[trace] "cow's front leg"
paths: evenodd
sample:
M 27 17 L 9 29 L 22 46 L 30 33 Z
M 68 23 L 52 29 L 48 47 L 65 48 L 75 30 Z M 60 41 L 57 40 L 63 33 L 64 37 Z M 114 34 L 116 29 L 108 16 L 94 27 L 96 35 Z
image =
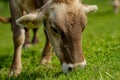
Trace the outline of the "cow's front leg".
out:
M 51 50 L 51 44 L 48 38 L 46 31 L 44 30 L 45 35 L 46 37 L 46 41 L 44 49 L 42 53 L 42 55 L 40 63 L 42 64 L 46 64 L 51 62 L 51 60 L 52 54 L 50 50 Z
M 23 28 L 18 28 L 16 31 L 16 28 L 13 32 L 13 36 L 14 48 L 14 55 L 12 63 L 10 72 L 9 76 L 13 76 L 11 75 L 17 76 L 19 73 L 20 75 L 20 73 L 22 69 L 21 57 L 21 53 L 24 42 L 25 38 L 25 32 Z
M 13 76 L 11 75 L 17 76 L 19 73 L 20 75 L 20 73 L 22 69 L 21 56 L 22 48 L 24 43 L 25 37 L 25 32 L 24 28 L 17 25 L 16 24 L 16 19 L 17 19 L 23 15 L 23 12 L 19 6 L 17 2 L 17 0 L 9 0 L 10 11 L 11 13 L 12 21 L 11 21 L 13 32 L 13 36 L 14 50 L 14 54 L 12 64 L 10 70 L 9 76 Z

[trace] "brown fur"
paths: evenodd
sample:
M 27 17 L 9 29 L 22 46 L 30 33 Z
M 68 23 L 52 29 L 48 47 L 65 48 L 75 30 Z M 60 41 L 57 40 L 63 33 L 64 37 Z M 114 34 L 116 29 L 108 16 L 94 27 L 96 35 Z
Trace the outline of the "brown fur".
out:
M 84 57 L 81 55 L 83 55 L 82 53 L 81 38 L 81 34 L 85 26 L 87 21 L 86 22 L 86 17 L 83 11 L 82 11 L 78 9 L 75 8 L 77 7 L 73 8 L 75 7 L 71 5 L 71 8 L 67 8 L 66 11 L 67 9 L 67 13 L 65 13 L 65 16 L 64 15 L 63 13 L 64 18 L 63 16 L 62 20 L 59 15 L 59 12 L 57 17 L 56 15 L 56 20 L 58 21 L 56 21 L 58 26 L 55 27 L 57 27 L 59 32 L 63 32 L 59 34 L 62 36 L 61 37 L 61 41 L 62 39 L 60 46 L 62 51 L 61 52 L 63 55 L 63 62 L 70 63 L 78 63 L 84 61 Z
M 53 0 L 53 2 L 58 3 L 65 3 L 70 4 L 74 2 L 74 0 Z
M 80 1 L 75 0 L 71 3 L 63 2 L 62 4 L 61 0 L 58 0 L 59 3 L 57 3 L 53 0 L 54 1 L 50 2 L 46 5 L 38 12 L 34 13 L 26 15 L 28 16 L 23 16 L 22 18 L 18 19 L 18 23 L 20 23 L 24 25 L 27 25 L 27 23 L 25 24 L 23 24 L 24 21 L 29 23 L 29 18 L 31 23 L 32 23 L 38 19 L 40 19 L 37 21 L 42 21 L 42 19 L 45 20 L 45 25 L 47 33 L 47 36 L 49 36 L 49 39 L 53 46 L 56 54 L 62 63 L 70 63 L 74 64 L 79 63 L 84 61 L 84 57 L 82 51 L 81 35 L 83 30 L 84 30 L 85 26 L 87 22 L 86 16 L 84 10 L 83 12 L 82 7 L 78 2 Z M 39 15 L 37 17 L 36 13 Z M 54 14 L 55 16 L 51 15 Z M 34 19 L 35 14 L 36 16 Z M 31 18 L 28 17 L 32 16 L 31 17 Z M 52 5 L 52 9 L 51 7 Z M 49 14 L 46 14 L 47 13 Z M 29 26 L 28 27 L 29 29 Z M 56 42 L 58 43 L 55 43 Z

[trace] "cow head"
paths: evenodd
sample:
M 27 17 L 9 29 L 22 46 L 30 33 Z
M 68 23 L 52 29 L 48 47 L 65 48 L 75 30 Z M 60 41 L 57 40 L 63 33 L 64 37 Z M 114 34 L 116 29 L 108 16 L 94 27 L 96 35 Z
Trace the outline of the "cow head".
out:
M 29 14 L 22 17 L 17 20 L 17 24 L 20 25 L 28 27 L 26 28 L 32 28 L 30 27 L 29 27 L 29 23 L 31 25 L 32 23 L 32 27 L 33 29 L 36 25 L 43 21 L 45 23 L 45 27 L 47 34 L 56 54 L 59 59 L 61 63 L 63 72 L 66 73 L 73 69 L 74 68 L 78 65 L 81 65 L 79 66 L 84 67 L 86 65 L 86 61 L 82 52 L 82 32 L 84 29 L 86 25 L 87 21 L 86 15 L 84 10 L 79 0 L 49 0 L 43 7 L 35 12 Z

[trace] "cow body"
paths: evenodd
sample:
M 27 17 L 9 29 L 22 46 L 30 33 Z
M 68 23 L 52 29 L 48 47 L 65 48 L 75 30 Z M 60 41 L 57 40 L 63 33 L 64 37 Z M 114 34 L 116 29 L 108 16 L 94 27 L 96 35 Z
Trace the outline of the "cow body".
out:
M 86 13 L 91 11 L 91 10 L 86 8 L 82 6 L 81 2 L 78 1 L 80 0 L 9 0 L 10 8 L 12 19 L 11 24 L 12 22 L 13 32 L 14 51 L 13 63 L 12 61 L 12 63 L 10 73 L 9 75 L 11 76 L 13 75 L 18 76 L 16 75 L 20 74 L 22 67 L 21 58 L 21 54 L 22 48 L 25 38 L 25 32 L 24 27 L 29 28 L 28 26 L 34 25 L 33 27 L 34 29 L 36 25 L 42 23 L 40 22 L 44 22 L 45 27 L 45 31 L 46 41 L 44 49 L 42 53 L 42 57 L 40 62 L 41 64 L 45 64 L 51 61 L 51 57 L 52 55 L 50 51 L 51 45 L 51 43 L 54 49 L 54 50 L 62 65 L 62 68 L 63 72 L 67 73 L 69 71 L 68 69 L 69 67 L 72 68 L 76 66 L 77 65 L 85 66 L 86 64 L 86 62 L 84 56 L 82 52 L 82 45 L 81 41 L 82 37 L 81 36 L 87 22 Z M 21 12 L 26 11 L 28 15 L 23 16 Z M 26 25 L 30 22 L 32 22 L 32 24 L 30 23 L 32 25 Z M 96 10 L 96 5 L 95 8 L 93 11 Z M 17 23 L 16 25 L 16 21 L 17 19 Z

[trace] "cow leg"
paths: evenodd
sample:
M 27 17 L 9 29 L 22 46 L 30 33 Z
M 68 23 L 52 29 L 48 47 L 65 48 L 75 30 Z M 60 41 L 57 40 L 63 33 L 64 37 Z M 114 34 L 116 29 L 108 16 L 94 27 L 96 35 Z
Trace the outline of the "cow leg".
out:
M 11 25 L 12 23 L 13 31 L 13 36 L 14 50 L 14 54 L 12 63 L 10 71 L 9 76 L 13 76 L 11 75 L 17 76 L 19 73 L 20 75 L 20 73 L 22 69 L 21 57 L 21 53 L 24 42 L 25 37 L 25 33 L 24 28 L 17 25 L 16 24 L 16 19 L 17 19 L 22 16 L 22 11 L 19 7 L 16 1 L 14 0 L 9 0 L 11 14 L 12 20 Z
M 24 29 L 20 28 L 18 30 L 14 31 L 13 30 L 13 35 L 14 49 L 14 55 L 12 63 L 10 72 L 9 76 L 13 76 L 11 75 L 17 76 L 19 73 L 20 75 L 20 73 L 22 69 L 21 57 L 21 53 L 24 41 L 25 38 L 24 31 L 25 33 Z M 18 33 L 19 33 L 19 34 L 18 35 Z
M 42 55 L 40 63 L 42 64 L 46 64 L 51 62 L 52 53 L 50 52 L 51 48 L 51 44 L 48 38 L 46 31 L 44 30 L 45 35 L 46 37 L 46 41 L 44 49 L 42 53 Z
M 29 32 L 30 30 L 25 28 L 25 41 L 23 47 L 26 48 L 30 46 L 30 33 Z
M 118 6 L 114 4 L 113 6 L 114 12 L 114 13 L 118 13 Z
M 33 35 L 32 44 L 35 44 L 39 42 L 37 35 L 38 29 L 40 28 L 36 28 L 34 29 L 33 30 Z

